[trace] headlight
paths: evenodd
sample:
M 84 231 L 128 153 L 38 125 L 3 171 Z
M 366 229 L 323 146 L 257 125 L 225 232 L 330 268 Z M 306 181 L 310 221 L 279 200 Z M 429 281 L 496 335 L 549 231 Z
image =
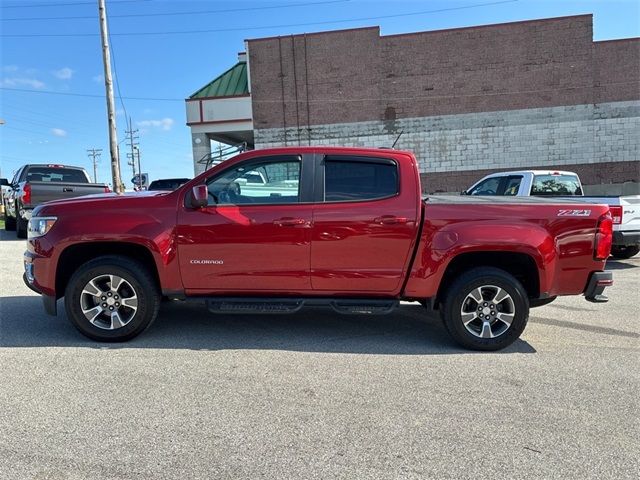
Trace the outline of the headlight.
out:
M 32 217 L 28 223 L 28 239 L 40 237 L 48 233 L 56 221 L 58 217 Z

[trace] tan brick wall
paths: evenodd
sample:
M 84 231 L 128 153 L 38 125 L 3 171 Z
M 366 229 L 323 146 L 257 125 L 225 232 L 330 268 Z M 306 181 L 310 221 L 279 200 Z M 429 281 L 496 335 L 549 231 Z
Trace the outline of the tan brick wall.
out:
M 248 41 L 252 86 L 253 116 L 255 129 L 294 127 L 300 130 L 287 140 L 298 144 L 298 134 L 304 143 L 308 126 L 378 120 L 386 121 L 388 131 L 394 131 L 394 120 L 403 118 L 592 103 L 640 98 L 639 39 L 611 42 L 592 42 L 592 15 L 577 16 L 497 25 L 398 35 L 381 36 L 378 27 L 253 40 Z

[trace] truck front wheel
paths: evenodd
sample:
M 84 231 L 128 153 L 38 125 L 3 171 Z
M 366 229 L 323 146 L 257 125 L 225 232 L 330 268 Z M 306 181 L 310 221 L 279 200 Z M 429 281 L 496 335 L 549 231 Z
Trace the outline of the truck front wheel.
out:
M 70 320 L 81 333 L 94 340 L 108 342 L 126 341 L 138 335 L 148 328 L 157 315 L 161 298 L 153 277 L 144 265 L 126 257 L 112 255 L 99 257 L 82 265 L 71 277 L 65 291 L 65 309 Z
M 28 220 L 21 218 L 19 213 L 17 213 L 16 222 L 16 230 L 17 238 L 19 238 L 23 239 L 27 238 L 27 232 Z
M 456 342 L 469 349 L 488 351 L 499 350 L 506 347 L 519 338 L 526 326 L 529 314 L 529 304 L 526 291 L 517 279 L 505 271 L 490 267 L 471 269 L 464 273 L 451 285 L 446 294 L 441 311 L 444 325 Z

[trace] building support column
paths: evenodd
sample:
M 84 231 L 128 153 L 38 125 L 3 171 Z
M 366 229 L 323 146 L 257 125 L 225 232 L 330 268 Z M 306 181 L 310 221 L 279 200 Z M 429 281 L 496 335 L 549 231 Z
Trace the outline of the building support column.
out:
M 198 163 L 205 155 L 211 154 L 211 143 L 209 138 L 206 133 L 192 133 L 192 145 L 194 168 L 194 174 L 197 176 L 205 170 L 205 165 Z

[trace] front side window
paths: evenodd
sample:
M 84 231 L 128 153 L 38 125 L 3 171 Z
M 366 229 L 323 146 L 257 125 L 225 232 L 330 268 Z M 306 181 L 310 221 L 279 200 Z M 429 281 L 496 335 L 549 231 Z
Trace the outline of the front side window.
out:
M 399 193 L 397 165 L 393 162 L 376 162 L 340 160 L 332 160 L 329 156 L 325 161 L 325 201 L 356 201 L 373 200 L 392 196 Z
M 301 163 L 299 159 L 287 158 L 280 158 L 267 161 L 253 161 L 239 165 L 215 177 L 207 183 L 209 195 L 209 205 L 269 204 L 277 204 L 298 203 L 300 199 L 300 179 Z
M 531 195 L 545 196 L 568 195 L 566 196 L 583 195 L 578 178 L 573 175 L 553 175 L 535 175 L 531 191 Z
M 469 194 L 472 195 L 496 195 L 498 191 L 499 184 L 501 179 L 500 177 L 492 177 L 481 182 L 472 189 Z

